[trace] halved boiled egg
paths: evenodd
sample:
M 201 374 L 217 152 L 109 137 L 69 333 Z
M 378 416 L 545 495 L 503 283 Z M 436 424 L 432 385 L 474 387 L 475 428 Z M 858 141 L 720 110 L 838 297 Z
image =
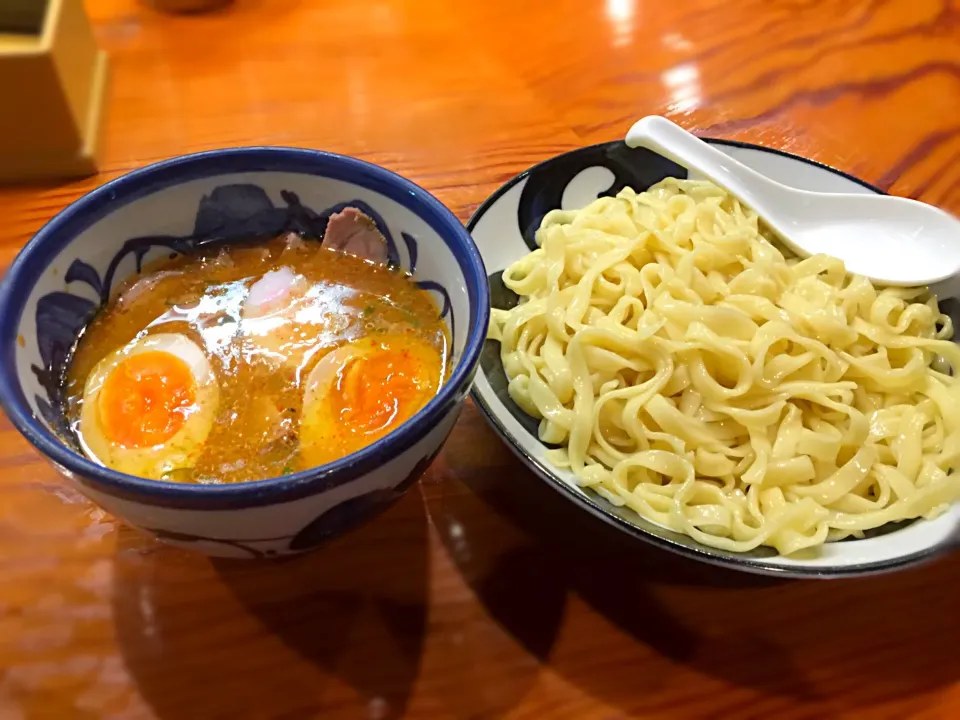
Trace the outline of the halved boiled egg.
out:
M 96 365 L 85 383 L 78 433 L 85 452 L 94 460 L 112 469 L 150 479 L 162 479 L 166 473 L 193 467 L 211 430 L 219 398 L 219 391 L 209 360 L 201 348 L 186 336 L 179 334 L 155 334 L 138 339 L 107 356 Z
M 342 346 L 324 356 L 307 378 L 300 431 L 301 459 L 309 467 L 325 464 L 350 454 L 386 435 L 411 417 L 436 394 L 442 381 L 443 359 L 437 349 L 418 338 L 399 334 L 363 338 Z

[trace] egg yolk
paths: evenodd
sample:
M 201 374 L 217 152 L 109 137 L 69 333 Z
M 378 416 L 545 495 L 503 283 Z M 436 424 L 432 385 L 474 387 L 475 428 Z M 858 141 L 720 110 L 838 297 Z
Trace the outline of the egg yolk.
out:
M 195 400 L 195 381 L 189 365 L 174 354 L 160 351 L 147 351 L 130 356 L 121 362 L 105 381 L 99 396 L 99 406 L 102 428 L 108 439 L 125 447 L 139 448 L 161 444 L 173 436 L 182 427 Z
M 357 356 L 345 363 L 338 373 L 335 384 L 330 394 L 330 401 L 335 415 L 344 426 L 365 435 L 374 434 L 388 430 L 390 426 L 406 419 L 418 408 L 422 390 L 417 380 L 422 371 L 417 361 L 406 351 L 383 350 L 372 354 Z

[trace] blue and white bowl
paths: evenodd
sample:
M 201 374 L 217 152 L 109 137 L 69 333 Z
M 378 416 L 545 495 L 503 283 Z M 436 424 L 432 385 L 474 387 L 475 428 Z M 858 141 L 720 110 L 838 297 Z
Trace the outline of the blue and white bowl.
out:
M 272 556 L 305 550 L 361 522 L 391 505 L 422 473 L 444 444 L 473 381 L 488 323 L 489 295 L 483 263 L 471 238 L 457 218 L 428 192 L 390 171 L 355 159 L 312 150 L 260 147 L 213 151 L 180 157 L 140 169 L 104 185 L 69 206 L 39 231 L 15 260 L 0 288 L 0 401 L 17 429 L 87 496 L 123 520 L 162 539 L 221 556 L 250 557 Z M 400 428 L 361 451 L 328 465 L 274 479 L 231 485 L 191 485 L 141 479 L 105 468 L 82 455 L 64 422 L 59 384 L 78 335 L 118 283 L 139 271 L 144 263 L 206 243 L 275 236 L 293 230 L 320 237 L 331 214 L 347 206 L 356 206 L 374 218 L 389 244 L 389 260 L 411 272 L 422 288 L 434 293 L 452 335 L 452 372 L 437 396 Z
M 534 474 L 584 509 L 631 537 L 701 561 L 755 573 L 800 577 L 841 577 L 901 569 L 931 558 L 960 543 L 960 503 L 935 519 L 894 523 L 867 533 L 868 537 L 827 544 L 818 555 L 811 557 L 782 557 L 766 546 L 746 553 L 735 553 L 702 545 L 691 538 L 659 526 L 578 486 L 570 472 L 556 469 L 547 459 L 547 447 L 538 439 L 538 421 L 525 414 L 510 398 L 498 343 L 490 341 L 484 349 L 473 392 L 475 402 L 497 432 Z M 639 192 L 668 177 L 687 178 L 686 169 L 646 149 L 631 149 L 619 141 L 583 148 L 551 158 L 508 181 L 475 212 L 468 225 L 488 270 L 493 307 L 510 308 L 519 300 L 501 281 L 502 270 L 537 247 L 534 235 L 545 214 L 554 208 L 578 209 L 601 196 L 615 195 L 627 185 Z M 824 192 L 875 193 L 882 192 L 861 180 L 810 160 L 761 146 L 721 140 L 707 140 L 723 152 L 776 181 L 799 189 Z M 951 299 L 940 306 L 951 315 L 955 327 L 960 327 L 960 303 Z

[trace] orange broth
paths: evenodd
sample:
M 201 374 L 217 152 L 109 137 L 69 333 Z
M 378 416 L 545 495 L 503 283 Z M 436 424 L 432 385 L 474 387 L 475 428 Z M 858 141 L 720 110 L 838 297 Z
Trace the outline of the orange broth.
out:
M 85 381 L 101 360 L 137 338 L 160 333 L 180 333 L 198 344 L 210 361 L 219 391 L 214 422 L 193 467 L 167 470 L 160 479 L 199 483 L 231 483 L 270 478 L 310 467 L 301 450 L 299 434 L 306 379 L 324 355 L 351 342 L 389 337 L 421 341 L 434 350 L 439 367 L 417 369 L 419 376 L 437 378 L 425 396 L 401 415 L 408 417 L 434 394 L 446 377 L 449 345 L 448 331 L 432 299 L 404 273 L 346 254 L 324 248 L 317 242 L 278 238 L 256 246 L 235 246 L 200 254 L 180 256 L 151 266 L 119 288 L 105 308 L 90 323 L 77 346 L 65 380 L 68 419 L 82 440 L 81 418 Z M 343 392 L 331 401 L 343 426 L 333 432 L 350 433 L 349 443 L 337 438 L 323 457 L 325 462 L 348 453 L 386 433 L 368 429 L 363 413 L 373 418 L 383 411 L 383 397 L 409 391 L 409 382 L 398 376 L 396 369 L 374 359 L 364 362 L 372 374 L 365 380 L 346 375 L 333 388 Z M 306 290 L 297 300 L 296 311 L 280 317 L 270 338 L 250 338 L 241 312 L 251 286 L 269 271 L 286 267 L 306 280 Z M 122 403 L 129 379 L 110 377 L 103 389 L 116 385 L 107 404 L 113 417 L 137 412 L 138 402 Z M 160 420 L 145 418 L 138 436 L 163 438 Z M 152 276 L 151 286 L 136 293 L 134 284 Z M 401 358 L 411 363 L 408 352 Z

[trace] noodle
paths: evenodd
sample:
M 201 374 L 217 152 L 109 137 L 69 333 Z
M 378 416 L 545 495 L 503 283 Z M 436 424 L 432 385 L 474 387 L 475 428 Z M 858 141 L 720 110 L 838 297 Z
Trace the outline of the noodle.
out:
M 960 421 L 960 390 L 950 368 L 960 368 L 960 348 L 951 341 L 952 323 L 923 288 L 876 288 L 864 277 L 847 275 L 842 261 L 828 256 L 788 257 L 765 237 L 756 215 L 724 191 L 708 182 L 667 179 L 639 195 L 629 188 L 576 211 L 554 210 L 545 216 L 536 237 L 540 247 L 503 271 L 503 282 L 523 299 L 513 310 L 493 310 L 489 336 L 499 342 L 512 400 L 540 422 L 540 440 L 561 446 L 547 453 L 553 465 L 571 470 L 578 484 L 652 521 L 714 547 L 741 553 L 765 544 L 785 555 L 897 521 L 939 515 L 960 493 Z

